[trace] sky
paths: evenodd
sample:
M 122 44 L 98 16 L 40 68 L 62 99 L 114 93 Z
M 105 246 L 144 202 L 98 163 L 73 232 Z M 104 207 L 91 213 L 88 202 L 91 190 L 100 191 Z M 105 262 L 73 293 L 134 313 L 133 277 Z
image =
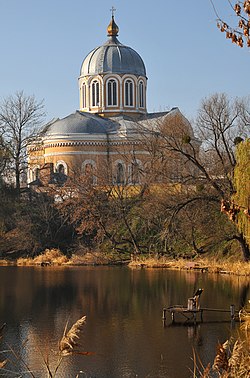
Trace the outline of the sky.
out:
M 106 30 L 111 18 L 111 6 L 116 7 L 115 20 L 120 29 L 118 38 L 123 44 L 131 47 L 139 53 L 145 64 L 148 78 L 147 99 L 148 112 L 164 111 L 177 106 L 186 117 L 191 120 L 195 119 L 201 100 L 217 92 L 225 92 L 231 97 L 241 97 L 250 95 L 250 48 L 242 49 L 231 43 L 216 27 L 216 16 L 209 0 L 94 0 L 21 0 L 0 0 L 0 53 L 0 100 L 21 90 L 27 95 L 34 95 L 38 101 L 44 100 L 47 121 L 56 118 L 63 118 L 79 108 L 78 78 L 82 62 L 87 54 L 94 48 L 103 44 L 108 39 Z M 235 24 L 235 18 L 227 0 L 214 0 L 217 11 L 222 18 L 229 23 Z

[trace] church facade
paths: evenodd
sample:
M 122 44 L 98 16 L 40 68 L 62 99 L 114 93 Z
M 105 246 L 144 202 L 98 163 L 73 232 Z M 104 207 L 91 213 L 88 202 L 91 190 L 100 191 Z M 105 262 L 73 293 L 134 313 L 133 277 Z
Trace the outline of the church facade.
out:
M 55 183 L 59 178 L 63 181 L 75 174 L 92 175 L 94 184 L 102 183 L 108 180 L 115 184 L 140 184 L 141 178 L 140 174 L 148 158 L 148 153 L 143 146 L 140 136 L 140 131 L 168 121 L 172 116 L 177 116 L 179 120 L 185 124 L 192 135 L 192 129 L 188 121 L 181 113 L 178 108 L 174 108 L 168 112 L 154 113 L 147 113 L 147 78 L 145 65 L 139 54 L 131 48 L 120 43 L 117 37 L 119 30 L 112 15 L 111 21 L 107 28 L 108 40 L 102 45 L 92 50 L 82 62 L 80 73 L 78 80 L 80 105 L 78 110 L 64 118 L 55 120 L 44 126 L 37 139 L 28 146 L 28 183 L 36 185 L 41 184 L 42 178 L 47 177 L 48 182 Z

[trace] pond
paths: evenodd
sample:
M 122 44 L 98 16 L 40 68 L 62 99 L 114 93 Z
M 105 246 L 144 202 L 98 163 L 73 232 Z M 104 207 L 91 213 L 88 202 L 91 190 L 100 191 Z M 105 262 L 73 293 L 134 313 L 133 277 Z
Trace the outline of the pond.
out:
M 43 378 L 47 377 L 42 358 L 49 356 L 49 364 L 53 369 L 57 360 L 58 341 L 61 339 L 67 320 L 70 326 L 83 315 L 88 316 L 80 338 L 81 350 L 94 353 L 87 356 L 77 355 L 64 357 L 56 377 L 66 378 L 85 377 L 90 378 L 148 377 L 181 378 L 192 377 L 193 363 L 193 347 L 204 365 L 213 361 L 218 340 L 224 342 L 232 333 L 238 333 L 238 324 L 231 324 L 229 313 L 205 313 L 203 317 L 204 322 L 195 326 L 181 323 L 172 326 L 170 316 L 164 325 L 162 319 L 162 308 L 174 304 L 186 304 L 188 297 L 192 296 L 195 290 L 200 287 L 205 288 L 200 300 L 203 307 L 229 309 L 232 303 L 237 309 L 248 296 L 249 281 L 245 278 L 195 272 L 173 271 L 161 269 L 130 269 L 125 267 L 0 267 L 0 325 L 7 323 L 0 346 L 2 351 L 10 347 L 16 352 L 16 359 L 11 353 L 10 360 L 2 377 L 30 377 L 27 366 L 31 369 L 35 377 Z

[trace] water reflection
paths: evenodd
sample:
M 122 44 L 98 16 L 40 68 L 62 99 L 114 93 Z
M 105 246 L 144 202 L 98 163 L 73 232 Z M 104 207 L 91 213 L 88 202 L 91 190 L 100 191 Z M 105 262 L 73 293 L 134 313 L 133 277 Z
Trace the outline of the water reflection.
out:
M 49 354 L 52 366 L 56 364 L 56 351 L 66 323 L 69 318 L 72 323 L 83 315 L 87 315 L 87 322 L 81 340 L 84 350 L 96 352 L 93 356 L 86 357 L 78 356 L 65 358 L 59 377 L 75 377 L 80 371 L 84 372 L 78 376 L 95 377 L 167 377 L 171 378 L 192 376 L 189 369 L 192 369 L 192 346 L 196 348 L 201 359 L 206 364 L 213 359 L 218 339 L 223 342 L 231 334 L 231 325 L 228 314 L 205 313 L 203 324 L 162 327 L 162 308 L 175 304 L 186 304 L 187 300 L 199 286 L 205 288 L 201 300 L 203 306 L 218 308 L 229 308 L 233 302 L 237 307 L 247 299 L 249 284 L 247 278 L 203 274 L 196 272 L 185 272 L 160 270 L 130 270 L 126 268 L 93 267 L 59 268 L 2 267 L 0 277 L 0 324 L 5 322 L 9 325 L 4 339 L 15 348 L 26 362 L 35 372 L 35 376 L 43 378 L 47 375 L 41 367 L 41 351 L 45 355 Z M 23 369 L 18 361 L 15 372 Z M 21 347 L 27 339 L 26 346 Z

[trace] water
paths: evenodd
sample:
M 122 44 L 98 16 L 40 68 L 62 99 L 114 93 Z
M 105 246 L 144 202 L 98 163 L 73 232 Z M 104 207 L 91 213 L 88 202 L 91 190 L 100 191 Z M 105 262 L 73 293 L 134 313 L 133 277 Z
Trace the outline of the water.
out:
M 159 269 L 147 269 L 133 270 L 123 267 L 54 267 L 0 267 L 0 325 L 6 321 L 7 326 L 0 346 L 1 350 L 7 349 L 7 343 L 19 355 L 16 360 L 12 354 L 11 361 L 5 368 L 19 373 L 24 372 L 22 377 L 31 377 L 26 371 L 28 365 L 36 377 L 47 378 L 42 357 L 49 355 L 49 365 L 54 368 L 57 360 L 58 341 L 62 336 L 68 318 L 70 325 L 83 315 L 87 315 L 87 322 L 84 327 L 80 341 L 82 345 L 81 351 L 95 352 L 89 356 L 76 355 L 64 358 L 56 377 L 67 378 L 79 377 L 95 378 L 144 377 L 184 378 L 192 377 L 193 361 L 193 346 L 205 366 L 214 358 L 217 341 L 223 342 L 233 333 L 238 333 L 237 326 L 232 329 L 229 314 L 204 313 L 204 322 L 195 327 L 181 324 L 172 326 L 169 317 L 164 328 L 162 320 L 162 308 L 171 304 L 186 304 L 188 299 L 199 286 L 205 289 L 200 301 L 204 307 L 223 308 L 228 309 L 233 302 L 238 309 L 240 297 L 248 296 L 248 280 L 243 278 L 215 275 L 204 273 L 171 271 Z M 17 377 L 21 374 L 14 375 L 5 371 L 3 377 Z M 26 366 L 22 365 L 21 360 L 25 362 Z

